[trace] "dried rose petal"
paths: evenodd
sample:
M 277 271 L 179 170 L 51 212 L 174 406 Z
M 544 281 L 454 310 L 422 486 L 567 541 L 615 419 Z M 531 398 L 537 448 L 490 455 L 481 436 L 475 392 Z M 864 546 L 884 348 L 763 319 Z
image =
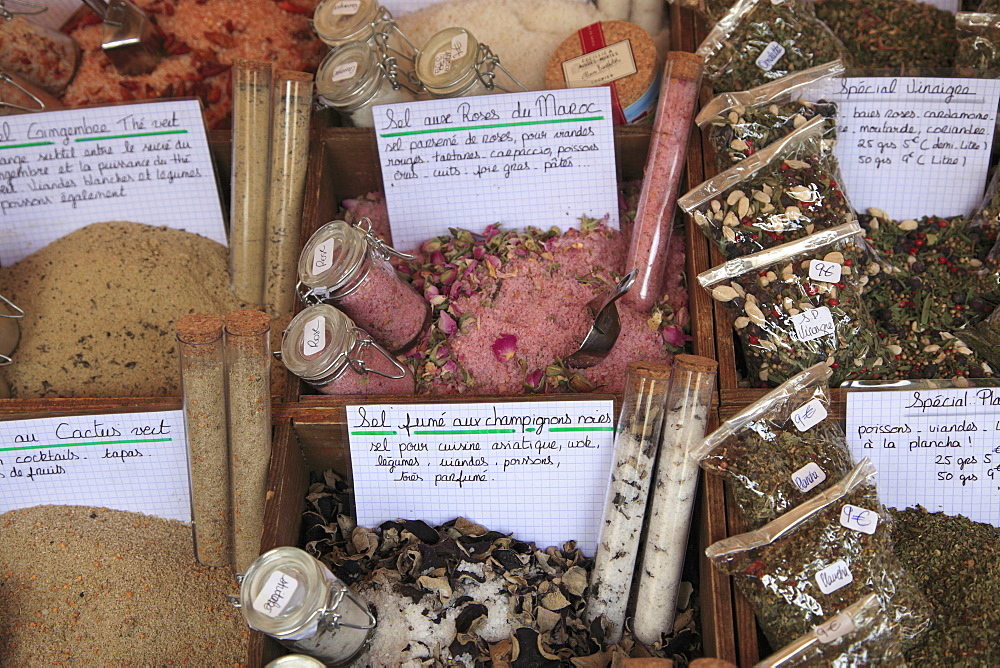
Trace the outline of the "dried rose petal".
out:
M 458 329 L 456 321 L 445 311 L 440 311 L 439 318 L 438 327 L 448 336 L 455 334 Z M 496 347 L 494 343 L 494 352 L 496 351 Z
M 511 359 L 514 355 L 516 351 L 516 344 L 517 340 L 516 336 L 509 334 L 503 334 L 491 346 L 493 352 L 496 357 L 497 361 L 506 361 Z

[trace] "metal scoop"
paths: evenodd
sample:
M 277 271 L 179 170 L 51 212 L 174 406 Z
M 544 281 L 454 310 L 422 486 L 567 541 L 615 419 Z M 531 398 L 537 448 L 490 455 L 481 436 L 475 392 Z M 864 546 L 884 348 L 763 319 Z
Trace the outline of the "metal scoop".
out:
M 84 2 L 104 20 L 104 28 L 102 48 L 120 74 L 128 76 L 136 76 L 152 72 L 165 56 L 161 36 L 147 15 L 135 5 L 127 0 L 84 0 Z
M 594 323 L 577 351 L 565 359 L 566 366 L 573 368 L 587 368 L 595 365 L 602 361 L 612 349 L 620 333 L 620 319 L 615 302 L 628 292 L 635 280 L 638 270 L 636 269 L 624 276 L 614 288 L 592 299 L 587 305 L 589 313 L 594 316 Z

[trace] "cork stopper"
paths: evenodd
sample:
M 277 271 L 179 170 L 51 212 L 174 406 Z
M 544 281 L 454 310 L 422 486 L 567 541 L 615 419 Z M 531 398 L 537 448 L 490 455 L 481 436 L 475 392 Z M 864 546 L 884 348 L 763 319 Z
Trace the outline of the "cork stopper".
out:
M 271 73 L 273 66 L 271 62 L 260 61 L 243 58 L 236 58 L 233 62 L 233 67 L 234 71 L 261 72 Z
M 674 365 L 681 369 L 697 373 L 716 373 L 718 368 L 718 361 L 706 357 L 690 354 L 679 354 L 674 356 Z
M 242 309 L 227 314 L 225 318 L 225 329 L 227 334 L 237 336 L 258 336 L 270 330 L 270 317 L 265 313 L 261 311 L 249 309 Z
M 705 64 L 704 58 L 692 52 L 678 51 L 669 51 L 666 55 L 666 71 L 670 78 L 679 79 L 690 81 L 698 81 L 702 77 Z
M 195 313 L 184 316 L 177 321 L 176 327 L 178 340 L 184 343 L 195 345 L 210 343 L 216 341 L 223 335 L 223 320 L 219 315 L 212 313 Z
M 292 70 L 280 69 L 273 70 L 273 77 L 277 89 L 281 86 L 283 82 L 290 82 L 299 84 L 312 83 L 314 79 L 314 75 L 310 73 Z
M 638 361 L 627 364 L 628 374 L 656 380 L 666 380 L 670 378 L 672 370 L 671 366 L 662 362 L 648 361 Z

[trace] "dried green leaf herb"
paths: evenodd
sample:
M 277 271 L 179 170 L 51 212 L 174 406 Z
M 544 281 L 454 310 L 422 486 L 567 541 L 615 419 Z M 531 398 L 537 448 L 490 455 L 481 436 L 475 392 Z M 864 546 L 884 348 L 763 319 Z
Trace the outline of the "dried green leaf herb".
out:
M 955 66 L 961 74 L 968 76 L 982 71 L 1000 68 L 1000 15 L 975 12 L 961 12 L 956 14 L 957 48 Z
M 963 517 L 930 512 L 921 507 L 889 510 L 894 524 L 894 551 L 901 563 L 926 595 L 934 611 L 935 622 L 919 644 L 906 651 L 905 658 L 915 668 L 946 666 L 987 666 L 1000 664 L 1000 645 L 996 642 L 1000 621 L 1000 608 L 996 604 L 997 593 L 1000 589 L 1000 528 Z

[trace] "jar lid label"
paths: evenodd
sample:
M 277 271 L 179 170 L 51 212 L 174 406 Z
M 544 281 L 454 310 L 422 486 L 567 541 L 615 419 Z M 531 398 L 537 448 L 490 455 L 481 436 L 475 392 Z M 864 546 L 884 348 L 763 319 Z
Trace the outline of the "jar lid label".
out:
M 336 82 L 353 79 L 355 76 L 358 68 L 358 64 L 355 60 L 347 63 L 338 64 L 334 69 L 331 76 L 331 81 Z
M 452 37 L 450 49 L 442 49 L 435 54 L 433 72 L 434 75 L 442 75 L 448 73 L 451 69 L 453 62 L 458 60 L 466 55 L 468 48 L 468 34 L 465 32 L 461 32 Z
M 333 252 L 335 243 L 333 238 L 328 238 L 316 246 L 313 252 L 312 265 L 312 273 L 317 276 L 330 269 L 332 265 Z
M 282 571 L 278 570 L 272 572 L 252 603 L 254 609 L 272 618 L 276 617 L 281 614 L 288 605 L 299 584 L 298 580 Z
M 340 0 L 334 4 L 331 13 L 335 15 L 354 15 L 360 10 L 361 0 Z
M 303 328 L 302 345 L 302 353 L 304 357 L 311 357 L 320 353 L 325 350 L 327 345 L 326 338 L 326 329 L 325 325 L 326 319 L 323 315 L 320 315 L 306 322 Z

